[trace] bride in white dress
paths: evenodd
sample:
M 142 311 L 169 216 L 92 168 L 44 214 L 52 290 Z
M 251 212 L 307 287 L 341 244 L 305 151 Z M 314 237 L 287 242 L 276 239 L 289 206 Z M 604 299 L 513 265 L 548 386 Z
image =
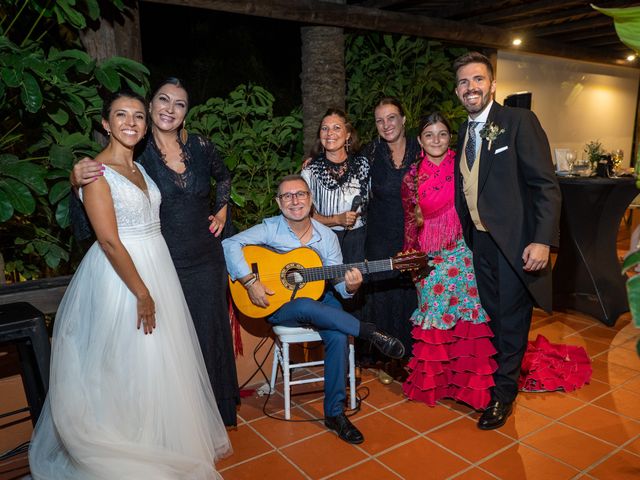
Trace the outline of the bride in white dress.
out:
M 214 461 L 231 453 L 231 447 L 212 392 L 191 318 L 159 224 L 160 194 L 157 187 L 139 164 L 133 162 L 133 149 L 145 134 L 147 118 L 143 99 L 132 93 L 119 92 L 104 104 L 103 123 L 111 141 L 97 159 L 106 165 L 104 175 L 82 189 L 81 197 L 98 239 L 86 255 L 73 278 L 59 307 L 53 333 L 50 387 L 45 406 L 34 431 L 29 456 L 32 477 L 37 480 L 107 480 L 180 479 L 207 480 L 222 478 L 215 470 Z

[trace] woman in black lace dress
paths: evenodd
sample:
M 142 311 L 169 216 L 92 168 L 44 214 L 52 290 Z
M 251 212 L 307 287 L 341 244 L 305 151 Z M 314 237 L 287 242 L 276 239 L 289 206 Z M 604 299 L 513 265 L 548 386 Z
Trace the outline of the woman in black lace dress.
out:
M 402 250 L 404 239 L 404 224 L 401 191 L 402 180 L 409 168 L 416 160 L 420 147 L 415 137 L 407 138 L 405 134 L 405 123 L 406 119 L 402 105 L 396 98 L 387 97 L 380 100 L 375 109 L 375 121 L 379 137 L 365 146 L 360 153 L 370 161 L 371 193 L 367 215 L 366 258 L 372 260 L 391 257 Z M 417 305 L 417 299 L 414 285 L 409 274 L 393 271 L 376 275 L 375 281 L 369 282 L 365 285 L 365 304 L 363 310 L 364 320 L 376 324 L 379 328 L 400 339 L 405 346 L 405 352 L 410 355 L 412 343 L 409 320 Z M 385 369 L 394 376 L 403 371 L 392 365 L 386 365 Z M 391 377 L 382 369 L 379 378 L 384 383 L 390 383 Z M 371 361 L 376 361 L 375 352 L 371 352 Z
M 188 134 L 184 128 L 184 121 L 188 108 L 188 95 L 179 79 L 169 78 L 160 84 L 153 95 L 150 105 L 151 131 L 145 148 L 138 160 L 158 186 L 162 197 L 160 216 L 162 232 L 170 251 L 196 329 L 206 366 L 222 419 L 227 426 L 237 425 L 236 408 L 240 401 L 226 295 L 227 276 L 220 236 L 225 224 L 231 183 L 230 174 L 212 143 L 199 135 Z M 102 164 L 89 159 L 82 159 L 74 168 L 72 179 L 74 186 L 83 186 L 101 174 Z M 212 206 L 211 178 L 216 182 L 215 201 Z

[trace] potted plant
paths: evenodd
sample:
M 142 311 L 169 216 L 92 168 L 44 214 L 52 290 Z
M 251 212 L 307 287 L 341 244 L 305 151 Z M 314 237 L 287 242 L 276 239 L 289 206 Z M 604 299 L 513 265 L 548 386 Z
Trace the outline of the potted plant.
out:
M 590 162 L 592 171 L 596 170 L 597 163 L 599 162 L 600 158 L 604 153 L 601 141 L 596 140 L 595 141 L 591 141 L 585 145 L 584 150 L 587 156 L 588 161 Z

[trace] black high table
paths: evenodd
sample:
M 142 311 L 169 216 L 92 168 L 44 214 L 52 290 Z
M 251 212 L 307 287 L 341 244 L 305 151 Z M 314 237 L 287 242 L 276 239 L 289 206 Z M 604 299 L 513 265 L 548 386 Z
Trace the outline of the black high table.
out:
M 617 234 L 622 217 L 627 207 L 639 192 L 635 185 L 635 179 L 630 177 L 614 178 L 574 177 L 558 177 L 562 193 L 562 206 L 559 249 L 557 259 L 553 269 L 553 309 L 569 308 L 591 315 L 609 326 L 613 326 L 619 316 L 629 310 L 625 284 L 626 279 L 621 272 L 621 265 L 617 257 L 616 244 Z

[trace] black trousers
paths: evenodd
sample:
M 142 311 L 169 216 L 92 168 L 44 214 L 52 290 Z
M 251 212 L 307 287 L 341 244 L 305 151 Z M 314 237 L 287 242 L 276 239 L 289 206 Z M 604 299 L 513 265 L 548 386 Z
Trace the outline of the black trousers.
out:
M 489 324 L 494 334 L 493 343 L 497 351 L 496 358 L 498 368 L 494 375 L 495 386 L 492 393 L 492 399 L 507 403 L 514 402 L 518 391 L 517 384 L 523 357 L 526 350 L 533 306 L 533 300 L 522 280 L 516 273 L 489 233 L 479 231 L 473 228 L 473 255 L 474 267 L 481 303 L 490 318 Z

